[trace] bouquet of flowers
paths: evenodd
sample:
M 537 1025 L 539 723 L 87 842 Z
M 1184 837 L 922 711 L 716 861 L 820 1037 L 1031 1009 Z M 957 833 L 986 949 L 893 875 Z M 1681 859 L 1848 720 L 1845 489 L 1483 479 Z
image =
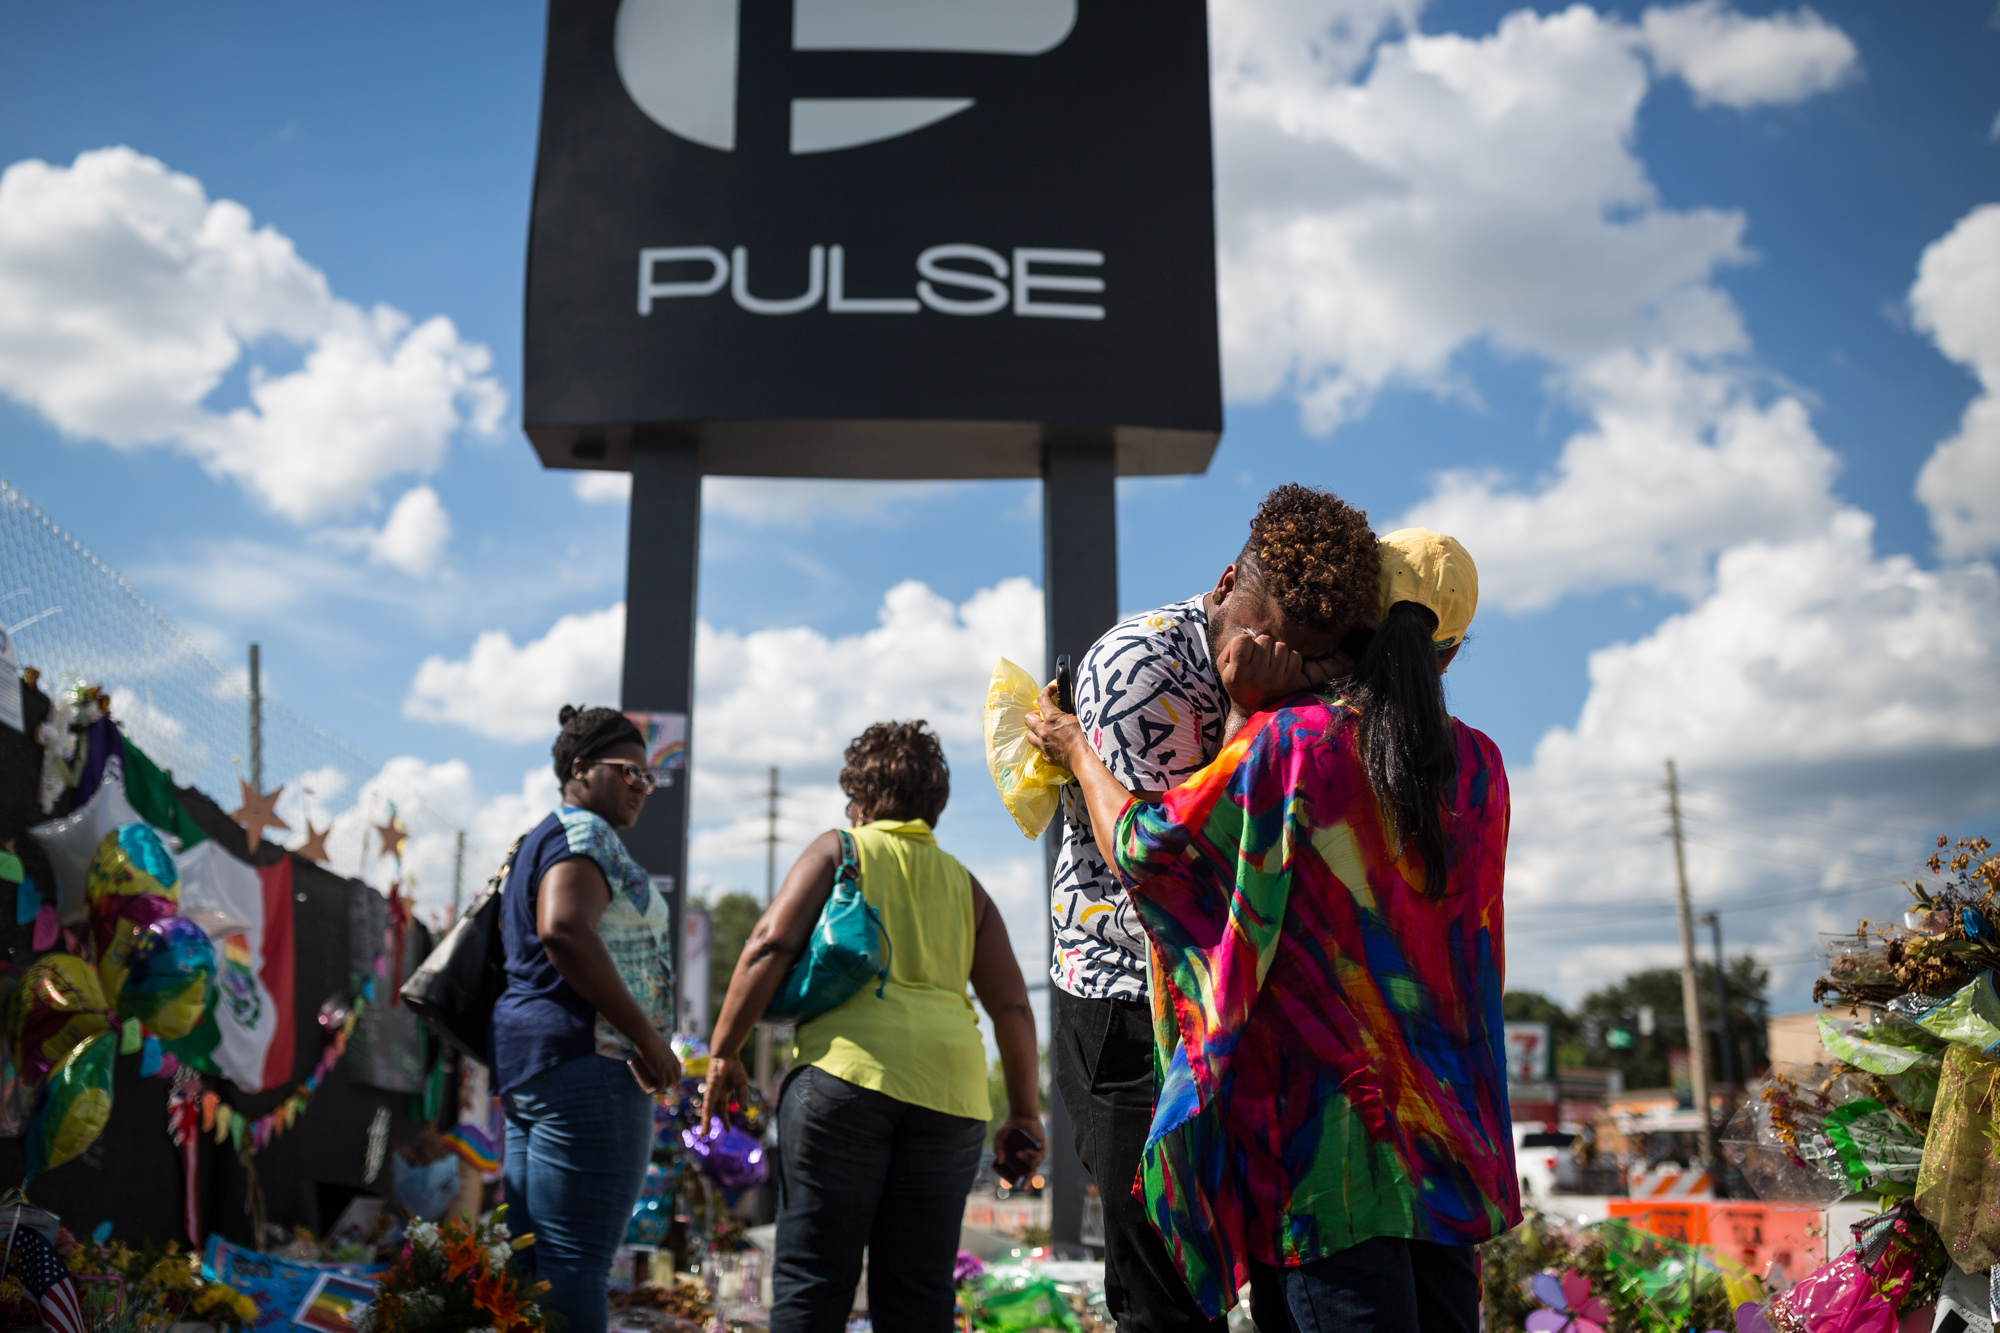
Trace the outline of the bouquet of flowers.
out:
M 418 1221 L 410 1224 L 401 1256 L 381 1274 L 377 1298 L 360 1317 L 357 1333 L 541 1333 L 551 1329 L 552 1315 L 537 1305 L 534 1298 L 549 1289 L 547 1283 L 533 1283 L 509 1265 L 514 1252 L 533 1243 L 532 1234 L 510 1239 L 502 1206 L 486 1222 L 475 1225 L 454 1218 L 441 1225 Z
M 117 1278 L 122 1282 L 122 1301 L 113 1326 L 140 1330 L 165 1327 L 178 1322 L 203 1322 L 230 1333 L 246 1329 L 258 1316 L 258 1307 L 249 1297 L 225 1283 L 205 1278 L 199 1254 L 181 1252 L 177 1243 L 136 1248 L 116 1240 L 77 1240 L 66 1229 L 58 1233 L 57 1252 L 72 1275 L 80 1279 Z M 7 1283 L 0 1283 L 0 1299 L 13 1296 L 14 1275 L 11 1264 Z M 98 1320 L 89 1321 L 95 1333 Z

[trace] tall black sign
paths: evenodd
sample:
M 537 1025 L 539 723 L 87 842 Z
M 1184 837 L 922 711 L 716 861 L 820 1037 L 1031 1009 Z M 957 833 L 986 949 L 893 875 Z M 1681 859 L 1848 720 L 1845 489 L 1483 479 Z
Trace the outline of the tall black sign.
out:
M 625 468 L 635 429 L 698 442 L 702 472 L 771 475 L 985 477 L 1041 475 L 1043 441 L 1066 430 L 1114 440 L 1121 473 L 1201 471 L 1220 432 L 1205 7 L 1193 0 L 553 0 L 529 254 L 524 415 L 528 432 L 547 466 Z

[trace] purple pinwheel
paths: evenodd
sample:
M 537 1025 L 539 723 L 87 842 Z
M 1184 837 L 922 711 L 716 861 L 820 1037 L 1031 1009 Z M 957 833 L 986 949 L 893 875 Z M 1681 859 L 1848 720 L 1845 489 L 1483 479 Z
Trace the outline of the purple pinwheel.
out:
M 1533 1293 L 1547 1308 L 1531 1312 L 1526 1319 L 1526 1333 L 1606 1333 L 1610 1322 L 1609 1312 L 1600 1300 L 1593 1295 L 1590 1281 L 1572 1270 L 1558 1276 L 1549 1272 L 1535 1273 L 1530 1282 Z

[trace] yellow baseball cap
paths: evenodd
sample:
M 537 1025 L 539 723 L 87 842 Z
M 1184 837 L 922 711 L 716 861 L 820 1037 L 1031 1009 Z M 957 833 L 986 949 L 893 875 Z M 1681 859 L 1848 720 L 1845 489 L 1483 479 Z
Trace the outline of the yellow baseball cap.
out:
M 1379 539 L 1380 577 L 1376 614 L 1378 625 L 1397 601 L 1415 602 L 1434 612 L 1439 622 L 1433 636 L 1434 645 L 1441 650 L 1458 645 L 1473 619 L 1478 599 L 1478 576 L 1472 559 L 1456 539 L 1426 528 L 1404 528 Z

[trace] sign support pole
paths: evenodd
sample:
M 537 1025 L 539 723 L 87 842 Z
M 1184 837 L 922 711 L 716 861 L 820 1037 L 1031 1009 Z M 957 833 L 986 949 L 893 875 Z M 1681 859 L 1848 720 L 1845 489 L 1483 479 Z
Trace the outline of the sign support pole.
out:
M 1053 679 L 1056 657 L 1066 654 L 1079 664 L 1090 646 L 1117 621 L 1116 452 L 1109 430 L 1051 433 L 1042 450 L 1046 679 Z M 1046 1125 L 1050 1137 L 1048 1163 L 1052 1242 L 1060 1247 L 1080 1245 L 1085 1187 L 1090 1179 L 1077 1154 L 1070 1118 L 1062 1102 L 1053 1066 L 1061 1051 L 1055 1039 L 1055 992 L 1044 971 L 1042 983 L 1048 987 L 1050 1073 Z M 1058 820 L 1045 839 L 1048 879 L 1052 883 L 1062 828 Z M 1053 921 L 1045 916 L 1045 955 L 1053 954 Z
M 641 435 L 632 445 L 626 612 L 621 707 L 627 711 L 691 713 L 701 492 L 697 445 L 691 440 Z M 622 834 L 628 849 L 664 893 L 671 908 L 677 984 L 682 975 L 690 767 L 662 774 L 662 784 L 648 800 L 638 824 Z M 690 754 L 694 740 L 691 726 L 688 734 Z

